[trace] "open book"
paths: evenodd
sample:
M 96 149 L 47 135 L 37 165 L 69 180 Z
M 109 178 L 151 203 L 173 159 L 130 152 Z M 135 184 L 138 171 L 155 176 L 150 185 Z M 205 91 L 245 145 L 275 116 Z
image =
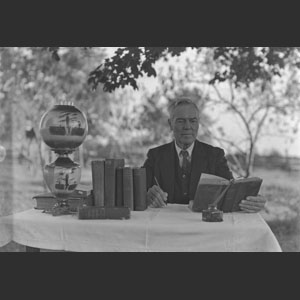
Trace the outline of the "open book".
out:
M 241 178 L 230 180 L 225 179 L 214 175 L 208 174 L 203 173 L 200 178 L 195 195 L 194 199 L 191 203 L 191 209 L 194 211 L 200 212 L 205 209 L 208 209 L 208 206 L 213 204 L 220 210 L 224 212 L 232 212 L 241 210 L 239 206 L 240 201 L 246 199 L 247 196 L 257 196 L 258 194 L 263 180 L 257 177 Z

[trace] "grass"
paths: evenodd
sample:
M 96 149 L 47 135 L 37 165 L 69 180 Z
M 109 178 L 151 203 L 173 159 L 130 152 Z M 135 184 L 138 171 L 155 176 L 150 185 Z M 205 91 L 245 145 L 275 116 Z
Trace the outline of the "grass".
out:
M 263 184 L 260 192 L 266 197 L 268 201 L 265 209 L 261 214 L 268 224 L 276 237 L 281 247 L 284 252 L 300 252 L 300 224 L 299 220 L 300 210 L 300 187 L 299 185 L 300 173 L 289 173 L 278 170 L 274 170 L 256 169 L 253 175 L 263 178 Z M 23 211 L 32 208 L 35 204 L 31 196 L 43 192 L 42 175 L 41 170 L 34 171 L 29 169 L 26 165 L 20 165 L 14 164 L 13 173 L 13 178 L 5 178 L 13 181 L 13 191 L 11 191 L 11 199 L 3 201 L 2 198 L 1 209 L 2 215 Z M 25 251 L 25 247 L 12 242 L 0 249 L 0 252 L 21 252 Z M 81 183 L 89 183 L 92 181 L 90 168 L 82 170 Z M 3 176 L 11 176 L 2 169 L 0 170 L 2 178 L 0 182 L 1 189 L 5 188 L 1 183 L 3 182 Z
M 300 252 L 300 223 L 299 219 L 300 213 L 300 188 L 299 184 L 300 180 L 300 173 L 290 173 L 277 170 L 269 170 L 259 169 L 254 172 L 254 175 L 261 177 L 264 181 L 260 192 L 267 198 L 266 210 L 261 213 L 276 237 L 281 247 L 284 252 Z

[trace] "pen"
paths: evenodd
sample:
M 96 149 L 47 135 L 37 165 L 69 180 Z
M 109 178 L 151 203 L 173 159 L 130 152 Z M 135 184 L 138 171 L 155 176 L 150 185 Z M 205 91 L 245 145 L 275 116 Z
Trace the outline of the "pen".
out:
M 161 189 L 157 179 L 154 175 L 154 179 L 155 181 L 157 186 Z M 167 201 L 165 201 L 166 206 L 167 205 Z

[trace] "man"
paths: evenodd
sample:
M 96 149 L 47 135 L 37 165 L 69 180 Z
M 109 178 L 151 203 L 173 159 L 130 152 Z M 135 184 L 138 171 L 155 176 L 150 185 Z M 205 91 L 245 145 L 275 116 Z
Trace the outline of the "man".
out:
M 170 105 L 169 110 L 169 118 L 168 122 L 171 130 L 174 136 L 174 141 L 169 143 L 149 150 L 144 165 L 147 175 L 147 202 L 149 206 L 157 208 L 165 206 L 167 202 L 169 203 L 188 204 L 189 200 L 193 199 L 196 191 L 198 182 L 202 173 L 207 173 L 219 176 L 228 179 L 232 179 L 233 175 L 228 166 L 224 151 L 220 148 L 209 145 L 201 142 L 196 139 L 199 127 L 199 110 L 196 104 L 188 99 L 180 99 Z M 264 197 L 259 195 L 255 197 L 248 197 L 241 202 L 240 209 L 246 212 L 258 212 L 264 208 L 266 201 Z

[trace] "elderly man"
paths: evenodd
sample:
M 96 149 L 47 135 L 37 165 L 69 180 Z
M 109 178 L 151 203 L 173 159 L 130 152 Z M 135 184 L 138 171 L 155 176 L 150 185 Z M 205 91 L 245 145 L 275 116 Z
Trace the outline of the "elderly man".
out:
M 202 173 L 207 173 L 219 176 L 228 179 L 232 179 L 233 175 L 228 166 L 224 151 L 220 148 L 209 145 L 199 141 L 196 139 L 199 127 L 199 110 L 196 104 L 188 99 L 180 99 L 173 103 L 169 108 L 169 118 L 168 122 L 171 130 L 174 136 L 174 141 L 149 150 L 144 165 L 147 175 L 147 201 L 149 206 L 157 208 L 165 206 L 167 202 L 169 203 L 188 204 L 189 200 L 193 199 L 196 191 L 198 182 Z M 264 197 L 259 195 L 255 197 L 248 197 L 241 202 L 240 206 L 241 210 L 248 212 L 258 212 L 264 208 L 266 201 Z

